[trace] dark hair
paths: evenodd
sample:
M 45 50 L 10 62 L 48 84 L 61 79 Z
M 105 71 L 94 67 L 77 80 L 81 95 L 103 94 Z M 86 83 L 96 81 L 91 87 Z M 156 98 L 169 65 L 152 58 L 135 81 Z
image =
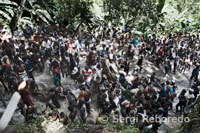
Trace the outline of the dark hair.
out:
M 186 91 L 184 88 L 183 90 L 182 90 L 180 95 L 183 95 L 181 96 L 185 95 Z
M 64 118 L 65 116 L 64 112 L 61 112 L 60 115 L 61 118 Z

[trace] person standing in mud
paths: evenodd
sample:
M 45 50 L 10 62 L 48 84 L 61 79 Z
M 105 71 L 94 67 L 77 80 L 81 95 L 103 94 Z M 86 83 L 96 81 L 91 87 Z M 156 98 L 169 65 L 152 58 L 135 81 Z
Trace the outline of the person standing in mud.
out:
M 76 64 L 72 54 L 69 54 L 70 66 L 70 73 L 73 71 L 76 66 Z
M 6 73 L 11 71 L 10 60 L 9 62 L 7 55 L 5 58 L 5 55 L 2 59 L 1 65 L 3 73 Z
M 130 44 L 128 47 L 127 54 L 127 58 L 131 57 L 131 56 L 132 52 L 131 54 L 132 50 L 131 52 L 132 46 Z
M 139 58 L 138 62 L 137 63 L 137 64 L 140 68 L 140 72 L 142 69 L 143 57 L 143 55 L 140 55 Z
M 81 107 L 80 112 L 81 121 L 84 123 L 86 123 L 86 120 L 88 116 L 87 109 L 85 105 L 85 104 Z
M 124 65 L 125 65 L 124 71 L 126 72 L 126 75 L 128 75 L 130 67 L 130 62 L 128 57 L 125 61 Z
M 68 67 L 69 67 L 67 62 L 63 60 L 61 60 L 60 65 L 61 70 L 62 74 L 62 76 L 63 78 L 68 76 L 69 74 Z
M 93 77 L 93 72 L 87 65 L 84 70 L 82 72 L 83 75 L 86 83 L 89 87 L 91 81 Z
M 26 68 L 26 65 L 22 62 L 18 62 L 18 65 L 16 67 L 16 72 L 18 75 L 21 81 L 22 80 L 27 81 L 28 79 L 28 75 L 25 68 Z
M 171 60 L 167 57 L 165 61 L 165 67 L 164 65 L 165 71 L 165 76 L 169 73 L 171 69 L 170 61 Z
M 176 56 L 174 59 L 174 68 L 173 72 L 176 73 L 177 66 L 177 62 L 178 58 Z
M 182 111 L 180 112 L 184 111 L 184 109 L 186 105 L 187 100 L 185 94 L 186 94 L 186 90 L 184 89 L 183 89 L 179 96 L 179 102 L 176 106 L 176 112 Z M 180 106 L 180 111 L 179 109 Z
M 53 59 L 51 64 L 50 67 L 51 71 L 52 69 L 52 73 L 54 77 L 54 83 L 55 85 L 59 85 L 60 83 L 61 76 L 60 75 L 60 63 L 58 57 L 57 57 Z
M 18 88 L 17 77 L 13 72 L 8 72 L 7 75 L 8 86 L 9 90 L 13 93 L 16 91 L 17 91 Z
M 196 81 L 198 77 L 200 69 L 200 65 L 198 65 L 193 69 L 192 74 L 190 78 L 190 80 L 194 79 Z
M 76 123 L 78 118 L 77 115 L 77 110 L 73 107 L 68 111 L 70 111 L 69 116 L 69 117 L 71 121 L 71 123 Z
M 30 61 L 28 56 L 25 57 L 25 62 L 27 66 L 26 68 L 27 68 L 28 77 L 33 79 L 34 80 L 35 80 L 33 74 L 33 68 Z
M 27 83 L 26 85 L 27 81 L 22 81 L 18 88 L 18 92 L 20 93 L 21 97 L 21 98 L 23 102 L 26 106 L 26 112 L 25 117 L 27 121 L 28 119 L 28 111 L 30 107 L 34 106 L 34 103 L 29 96 L 30 94 L 30 92 L 26 89 L 27 87 Z M 24 84 L 24 87 L 20 87 L 21 84 Z
M 14 59 L 13 60 L 14 46 L 12 42 L 11 41 L 13 40 L 10 39 L 10 42 L 5 41 L 3 45 L 3 48 L 5 49 L 3 49 L 5 53 L 9 58 L 12 63 Z
M 90 114 L 91 108 L 90 106 L 91 102 L 92 98 L 91 100 L 91 95 L 92 95 L 90 91 L 86 89 L 85 91 L 85 95 L 84 96 L 86 109 L 87 113 Z

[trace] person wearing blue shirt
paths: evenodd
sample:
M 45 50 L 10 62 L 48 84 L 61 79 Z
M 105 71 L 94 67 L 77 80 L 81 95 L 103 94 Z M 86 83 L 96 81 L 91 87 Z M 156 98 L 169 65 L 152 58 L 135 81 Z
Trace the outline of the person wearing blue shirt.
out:
M 137 38 L 133 38 L 132 42 L 134 46 L 135 47 L 136 47 L 138 43 L 136 39 Z
M 163 85 L 163 87 L 160 91 L 160 95 L 161 97 L 165 97 L 166 93 L 166 88 L 167 88 L 165 84 L 163 83 L 162 87 Z
M 65 60 L 65 48 L 62 46 L 60 46 L 60 51 L 62 59 Z
M 28 77 L 33 79 L 34 80 L 35 80 L 32 72 L 33 72 L 33 68 L 29 60 L 27 59 L 26 58 L 26 62 L 28 70 Z
M 199 73 L 200 69 L 200 65 L 199 65 L 193 69 L 192 74 L 190 78 L 191 81 L 194 77 L 195 80 L 197 80 Z
M 48 26 L 45 26 L 44 29 L 45 33 L 48 34 L 49 33 Z
M 124 25 L 123 28 L 123 32 L 126 32 L 127 30 L 127 25 Z
M 60 85 L 60 81 L 58 76 L 56 75 L 54 75 L 53 80 L 54 78 L 54 83 L 56 86 Z
M 78 37 L 78 44 L 79 42 L 78 46 L 79 44 L 78 48 L 81 48 L 82 46 L 81 47 L 82 43 L 81 45 L 82 41 L 80 37 Z

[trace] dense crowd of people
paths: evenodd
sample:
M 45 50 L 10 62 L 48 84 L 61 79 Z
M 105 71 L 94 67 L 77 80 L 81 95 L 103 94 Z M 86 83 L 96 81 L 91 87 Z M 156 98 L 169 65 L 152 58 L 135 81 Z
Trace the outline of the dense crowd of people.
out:
M 88 117 L 91 113 L 91 105 L 97 105 L 99 116 L 104 115 L 116 115 L 124 117 L 138 117 L 138 122 L 134 125 L 141 130 L 148 130 L 157 131 L 161 123 L 151 123 L 144 121 L 144 117 L 167 117 L 169 111 L 173 109 L 173 102 L 176 96 L 180 100 L 176 106 L 176 112 L 181 112 L 185 114 L 185 108 L 188 107 L 191 109 L 195 106 L 195 102 L 199 94 L 200 78 L 199 74 L 200 66 L 199 50 L 200 38 L 198 34 L 194 35 L 180 33 L 176 33 L 165 35 L 152 34 L 142 40 L 128 32 L 113 27 L 101 26 L 89 32 L 80 31 L 76 34 L 66 31 L 66 29 L 61 27 L 51 28 L 54 26 L 33 26 L 25 25 L 22 31 L 18 30 L 14 31 L 14 36 L 9 36 L 9 31 L 5 28 L 1 30 L 0 51 L 0 62 L 1 66 L 0 75 L 0 80 L 4 87 L 6 93 L 12 93 L 16 91 L 20 93 L 22 100 L 18 106 L 24 116 L 28 120 L 34 117 L 33 114 L 34 103 L 29 95 L 37 96 L 41 95 L 45 97 L 46 94 L 41 93 L 36 81 L 35 73 L 42 73 L 47 69 L 56 88 L 48 88 L 50 93 L 52 102 L 46 102 L 46 106 L 52 110 L 50 116 L 54 121 L 60 119 L 64 124 L 81 122 L 86 123 Z M 191 82 L 190 86 L 185 86 L 186 89 L 178 87 L 175 81 L 170 77 L 179 73 L 191 72 L 192 69 L 191 77 L 187 78 Z M 80 92 L 78 98 L 73 94 L 71 90 L 62 85 L 61 79 L 66 80 L 69 78 L 73 79 L 75 84 L 79 86 Z M 61 97 L 67 99 L 69 115 L 62 112 L 57 112 L 55 108 L 61 108 L 59 101 Z M 145 61 L 148 61 L 151 66 L 155 66 L 159 71 L 145 72 Z M 18 90 L 18 85 L 25 80 L 27 84 L 25 88 Z M 159 77 L 167 77 L 168 81 L 162 81 Z M 182 89 L 181 93 L 177 94 L 177 89 Z M 124 124 L 131 124 L 127 122 Z

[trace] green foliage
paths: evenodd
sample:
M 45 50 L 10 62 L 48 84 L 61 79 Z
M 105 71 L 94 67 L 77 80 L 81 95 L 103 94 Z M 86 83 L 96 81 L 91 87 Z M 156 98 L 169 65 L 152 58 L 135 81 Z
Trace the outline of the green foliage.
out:
M 164 17 L 163 21 L 165 25 L 165 31 L 163 32 L 191 32 L 199 29 L 200 15 L 200 11 L 199 13 L 200 7 L 200 1 L 188 0 L 179 0 L 175 1 L 171 0 L 166 0 L 165 5 L 163 8 L 162 12 L 164 13 Z
M 191 113 L 189 114 L 189 118 L 192 119 L 193 118 L 197 118 L 200 113 L 200 95 L 197 99 L 196 103 L 197 103 L 195 107 Z
M 93 5 L 93 1 L 91 0 L 59 0 L 57 1 L 59 6 L 58 11 L 56 15 L 56 21 L 57 19 L 58 23 L 62 23 L 64 22 L 68 24 L 72 27 L 74 28 L 78 25 L 84 23 L 91 23 L 91 18 L 93 18 L 93 14 L 91 10 Z
M 119 27 L 127 25 L 132 32 L 137 33 L 141 33 L 146 35 L 153 31 L 160 31 L 166 33 L 179 31 L 184 32 L 192 31 L 192 30 L 200 28 L 200 1 L 188 0 L 127 0 L 27 0 L 25 6 L 24 12 L 18 22 L 18 26 L 20 26 L 27 22 L 29 24 L 42 22 L 53 24 L 57 23 L 62 24 L 75 31 L 81 27 L 87 27 L 84 29 L 90 29 L 99 25 L 102 25 L 102 22 L 107 24 L 109 21 L 115 26 Z M 19 5 L 11 0 L 0 0 L 0 19 L 1 25 L 9 24 L 19 6 Z M 93 5 L 99 5 L 103 11 L 101 15 L 95 14 Z M 103 20 L 99 20 L 98 16 L 103 17 Z
M 53 22 L 51 15 L 53 16 L 53 14 L 50 14 L 53 12 L 53 7 L 52 5 L 53 3 L 50 4 L 50 1 L 52 0 L 44 2 L 44 0 L 27 0 L 24 6 L 25 8 L 24 10 L 28 12 L 31 16 L 27 16 L 27 14 L 23 14 L 22 12 L 22 17 L 17 20 L 15 20 L 18 17 L 14 18 L 14 15 L 18 10 L 19 12 L 19 5 L 11 0 L 0 0 L 0 19 L 4 21 L 2 23 L 9 25 L 9 23 L 13 22 L 12 23 L 11 25 L 14 25 L 14 23 L 18 23 L 18 25 L 19 27 L 26 23 L 31 24 L 32 24 L 32 19 L 35 18 L 40 18 L 40 20 L 47 23 L 52 22 Z M 48 8 L 51 6 L 52 8 Z M 15 19 L 13 20 L 12 20 L 13 18 Z M 48 9 L 50 10 L 45 10 Z M 48 5 L 50 6 L 47 6 Z
M 10 21 L 13 15 L 14 15 L 14 11 L 17 7 L 18 6 L 17 3 L 10 1 L 0 0 L 0 18 L 4 19 L 5 23 L 6 22 Z
M 189 112 L 188 118 L 189 116 L 190 120 L 197 118 L 199 118 L 200 112 L 200 97 L 199 95 L 196 101 L 196 104 L 194 108 L 190 114 Z M 187 123 L 183 123 L 182 127 L 180 128 L 184 129 L 181 131 L 186 132 L 190 131 L 187 129 L 190 129 L 190 125 Z M 199 123 L 198 120 L 197 123 Z
M 125 25 L 129 26 L 132 31 L 133 28 L 136 32 L 137 31 L 144 33 L 147 33 L 148 29 L 154 30 L 154 29 L 159 21 L 160 20 L 161 20 L 163 15 L 162 15 L 161 11 L 164 5 L 165 1 L 163 0 L 158 3 L 158 1 L 156 0 L 104 0 L 103 3 L 104 12 L 107 13 L 104 18 L 106 21 L 110 21 L 115 25 L 119 25 L 120 23 L 124 23 L 122 24 Z
M 165 4 L 165 0 L 159 0 L 159 3 L 157 7 L 158 12 L 161 13 L 163 8 Z
M 139 129 L 135 128 L 135 127 L 130 125 L 126 125 L 122 123 L 119 122 L 114 124 L 108 123 L 104 126 L 108 126 L 106 127 L 116 130 L 117 132 L 128 133 L 139 133 L 140 132 Z
M 31 15 L 31 19 L 33 19 L 33 17 L 40 18 L 40 20 L 41 20 L 46 23 L 53 22 L 52 16 L 50 15 L 51 11 L 50 9 L 52 8 L 48 8 L 48 6 L 47 5 L 51 2 L 47 3 L 46 3 L 42 0 L 28 0 L 26 4 L 26 6 L 25 10 L 29 12 Z
M 17 133 L 38 133 L 36 132 L 42 133 L 44 132 L 41 127 L 41 123 L 43 122 L 43 119 L 41 118 L 35 120 L 31 120 L 25 123 L 16 123 L 13 125 L 12 125 L 15 129 L 16 127 Z

